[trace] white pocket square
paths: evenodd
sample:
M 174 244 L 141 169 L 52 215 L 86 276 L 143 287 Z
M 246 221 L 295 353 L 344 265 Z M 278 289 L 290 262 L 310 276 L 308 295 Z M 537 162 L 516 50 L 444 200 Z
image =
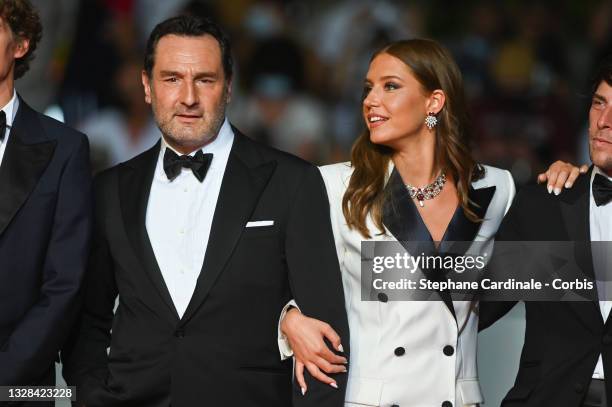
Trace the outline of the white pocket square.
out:
M 274 221 L 272 220 L 265 220 L 263 221 L 251 221 L 246 224 L 246 226 L 247 228 L 252 227 L 259 227 L 270 226 L 274 225 Z

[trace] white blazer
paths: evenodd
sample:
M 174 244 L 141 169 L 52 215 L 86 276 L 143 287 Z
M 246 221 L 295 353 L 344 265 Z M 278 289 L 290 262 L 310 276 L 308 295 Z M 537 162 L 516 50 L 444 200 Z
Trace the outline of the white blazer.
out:
M 361 243 L 364 239 L 359 232 L 348 228 L 342 212 L 342 198 L 353 170 L 348 162 L 320 167 L 327 190 L 336 247 L 341 269 L 350 331 L 350 349 L 349 378 L 346 399 L 347 405 L 418 407 L 461 406 L 484 402 L 478 380 L 476 356 L 478 319 L 473 303 L 466 301 L 454 301 L 455 318 L 443 301 L 361 301 Z M 510 172 L 484 165 L 485 177 L 471 184 L 474 190 L 487 189 L 489 201 L 484 220 L 476 230 L 475 241 L 492 241 L 503 217 L 509 208 L 515 193 L 514 183 Z M 367 222 L 373 240 L 397 240 L 390 232 L 381 235 L 370 217 Z

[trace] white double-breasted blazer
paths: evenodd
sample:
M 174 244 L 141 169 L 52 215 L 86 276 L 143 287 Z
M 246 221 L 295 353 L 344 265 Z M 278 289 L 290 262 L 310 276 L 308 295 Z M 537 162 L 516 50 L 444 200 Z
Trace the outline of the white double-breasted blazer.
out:
M 476 303 L 466 301 L 363 301 L 361 294 L 361 242 L 366 239 L 356 230 L 348 228 L 342 210 L 342 200 L 353 170 L 349 162 L 320 167 L 327 190 L 336 248 L 341 269 L 350 330 L 350 346 L 349 379 L 346 398 L 347 405 L 418 407 L 461 406 L 483 402 L 478 379 L 476 356 L 478 325 Z M 515 194 L 514 182 L 508 171 L 484 165 L 485 176 L 472 184 L 468 197 L 478 205 L 477 213 L 484 220 L 480 223 L 469 222 L 459 207 L 449 225 L 445 237 L 457 241 L 491 241 Z M 366 219 L 373 241 L 411 240 L 423 235 L 424 224 L 410 198 L 401 203 L 400 219 L 395 219 L 393 228 L 385 222 L 386 229 L 384 235 L 376 228 L 371 218 Z M 390 165 L 387 187 L 394 186 L 406 192 L 398 172 Z

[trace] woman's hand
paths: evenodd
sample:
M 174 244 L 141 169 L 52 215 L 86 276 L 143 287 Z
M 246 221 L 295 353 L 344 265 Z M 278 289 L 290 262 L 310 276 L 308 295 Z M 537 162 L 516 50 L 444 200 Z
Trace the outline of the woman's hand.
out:
M 546 172 L 539 174 L 537 179 L 539 183 L 547 183 L 547 188 L 549 193 L 554 191 L 555 195 L 559 195 L 563 188 L 570 189 L 580 174 L 585 174 L 588 170 L 589 166 L 585 165 L 578 167 L 566 162 L 558 160 L 549 167 Z
M 287 338 L 293 350 L 296 364 L 295 369 L 296 379 L 304 395 L 307 388 L 304 378 L 304 367 L 316 379 L 337 389 L 337 382 L 326 374 L 346 372 L 347 359 L 337 355 L 329 349 L 324 339 L 326 338 L 338 352 L 343 352 L 340 338 L 330 325 L 316 319 L 305 316 L 298 309 L 294 308 L 287 312 L 281 324 L 281 331 Z

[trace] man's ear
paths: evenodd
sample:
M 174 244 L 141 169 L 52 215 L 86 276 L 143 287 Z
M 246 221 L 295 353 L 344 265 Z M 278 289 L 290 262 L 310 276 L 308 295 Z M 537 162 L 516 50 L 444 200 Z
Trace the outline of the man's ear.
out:
M 29 49 L 29 43 L 30 43 L 29 39 L 22 39 L 18 37 L 15 41 L 14 56 L 15 60 L 21 58 L 26 55 Z
M 145 97 L 145 101 L 147 104 L 151 104 L 151 86 L 150 79 L 146 71 L 142 69 L 141 73 L 141 77 L 142 83 L 144 89 Z

